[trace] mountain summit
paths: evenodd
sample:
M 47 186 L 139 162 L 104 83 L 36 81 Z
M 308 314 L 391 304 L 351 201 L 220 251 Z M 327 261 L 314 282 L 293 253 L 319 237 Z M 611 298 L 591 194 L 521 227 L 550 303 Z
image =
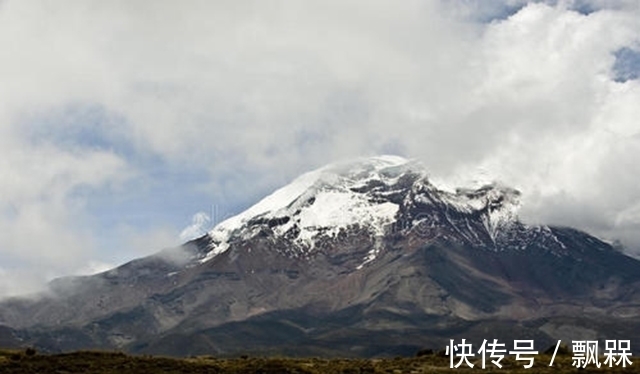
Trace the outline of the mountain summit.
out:
M 393 222 L 400 204 L 389 195 L 403 187 L 398 185 L 399 179 L 406 177 L 417 179 L 424 177 L 424 171 L 417 163 L 395 156 L 383 156 L 343 163 L 332 164 L 300 176 L 288 185 L 276 191 L 242 213 L 219 224 L 209 234 L 215 244 L 205 260 L 225 251 L 233 240 L 246 240 L 266 229 L 276 237 L 290 239 L 296 251 L 291 254 L 301 256 L 314 250 L 316 241 L 321 238 L 333 238 L 343 230 L 360 227 L 379 237 L 383 236 L 387 226 Z
M 449 339 L 535 339 L 541 350 L 558 340 L 640 338 L 640 262 L 616 251 L 608 244 L 585 233 L 569 228 L 527 225 L 517 220 L 520 192 L 494 183 L 477 189 L 443 190 L 432 184 L 422 163 L 394 156 L 381 156 L 333 164 L 302 175 L 240 214 L 225 221 L 199 239 L 94 276 L 64 278 L 51 283 L 51 292 L 36 299 L 11 299 L 0 303 L 0 325 L 11 333 L 15 345 L 32 344 L 46 350 L 114 348 L 137 352 L 180 355 L 252 352 L 306 355 L 362 356 L 410 354 L 423 347 L 442 348 Z
M 379 156 L 329 165 L 301 176 L 288 185 L 276 191 L 242 213 L 217 225 L 208 235 L 212 240 L 211 250 L 202 261 L 207 261 L 228 249 L 231 243 L 250 239 L 259 234 L 287 240 L 292 244 L 287 253 L 293 256 L 307 256 L 317 250 L 318 241 L 330 240 L 354 230 L 363 231 L 377 239 L 381 239 L 387 234 L 401 230 L 421 229 L 425 235 L 436 235 L 443 231 L 450 231 L 452 236 L 470 244 L 498 246 L 496 240 L 508 235 L 502 231 L 516 224 L 520 193 L 516 190 L 496 185 L 488 185 L 476 190 L 460 189 L 453 193 L 438 189 L 429 182 L 427 171 L 421 163 L 396 156 Z M 363 264 L 375 259 L 375 250 L 363 258 Z

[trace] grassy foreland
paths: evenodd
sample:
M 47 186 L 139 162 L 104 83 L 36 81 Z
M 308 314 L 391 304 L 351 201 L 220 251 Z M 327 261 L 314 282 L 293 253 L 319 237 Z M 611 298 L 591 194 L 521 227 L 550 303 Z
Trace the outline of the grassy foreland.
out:
M 548 366 L 551 359 L 549 355 L 536 355 L 533 369 L 523 369 L 522 363 L 508 357 L 503 360 L 503 369 L 498 369 L 488 362 L 485 371 L 480 367 L 481 363 L 476 360 L 474 368 L 454 369 L 449 368 L 449 359 L 438 354 L 409 358 L 357 359 L 285 358 L 238 357 L 233 358 L 197 357 L 182 359 L 146 356 L 132 356 L 114 352 L 80 352 L 52 355 L 45 355 L 24 351 L 7 351 L 0 351 L 0 373 L 7 374 L 37 373 L 42 374 L 92 373 L 109 374 L 140 373 L 222 373 L 246 374 L 253 373 L 272 374 L 357 373 L 376 373 L 384 374 L 451 373 L 459 371 L 489 373 L 567 373 L 571 372 L 588 373 L 640 373 L 640 359 L 633 359 L 633 365 L 628 367 L 600 368 L 591 365 L 584 369 L 573 368 L 571 357 L 566 355 L 556 357 L 553 367 Z

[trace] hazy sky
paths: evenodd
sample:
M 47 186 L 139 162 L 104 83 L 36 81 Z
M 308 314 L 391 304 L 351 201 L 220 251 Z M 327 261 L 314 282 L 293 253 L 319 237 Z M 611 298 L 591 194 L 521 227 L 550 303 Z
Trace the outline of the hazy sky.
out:
M 640 7 L 639 1 L 552 1 L 544 2 L 472 0 L 334 1 L 54 1 L 0 0 L 0 295 L 33 290 L 47 280 L 60 275 L 88 273 L 174 245 L 247 206 L 304 171 L 341 159 L 385 153 L 419 159 L 429 168 L 434 180 L 452 187 L 496 179 L 522 190 L 524 197 L 522 216 L 526 221 L 576 226 L 609 240 L 620 239 L 630 251 L 640 251 Z

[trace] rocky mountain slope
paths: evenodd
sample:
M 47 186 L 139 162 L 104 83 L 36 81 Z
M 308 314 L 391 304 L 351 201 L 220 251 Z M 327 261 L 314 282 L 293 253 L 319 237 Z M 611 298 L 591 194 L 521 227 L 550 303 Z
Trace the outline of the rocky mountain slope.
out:
M 364 356 L 410 354 L 423 347 L 442 348 L 450 338 L 485 339 L 535 339 L 541 351 L 557 339 L 636 339 L 640 334 L 640 262 L 615 251 L 610 245 L 582 232 L 568 228 L 526 225 L 518 220 L 519 192 L 496 184 L 472 190 L 445 191 L 430 183 L 422 164 L 397 157 L 383 156 L 330 165 L 303 175 L 242 213 L 217 225 L 210 233 L 183 246 L 131 262 L 99 275 L 60 279 L 51 284 L 51 293 L 34 298 L 11 299 L 0 303 L 0 325 L 12 332 L 12 341 L 54 351 L 87 348 L 117 348 L 129 351 L 178 355 L 258 352 L 315 355 Z

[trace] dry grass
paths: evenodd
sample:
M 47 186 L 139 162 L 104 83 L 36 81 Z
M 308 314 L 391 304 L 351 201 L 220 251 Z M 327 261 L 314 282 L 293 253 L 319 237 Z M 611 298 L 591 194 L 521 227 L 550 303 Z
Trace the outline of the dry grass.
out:
M 79 352 L 55 355 L 28 355 L 23 351 L 0 351 L 0 373 L 13 374 L 33 373 L 46 374 L 94 373 L 98 374 L 153 373 L 222 373 L 247 374 L 251 373 L 272 374 L 313 374 L 318 373 L 387 374 L 451 373 L 456 371 L 491 373 L 565 373 L 573 372 L 586 373 L 640 373 L 640 360 L 634 360 L 633 366 L 625 368 L 596 368 L 592 366 L 585 369 L 577 369 L 571 366 L 571 356 L 557 356 L 553 367 L 548 366 L 551 357 L 546 355 L 537 355 L 533 369 L 524 369 L 521 362 L 505 357 L 503 369 L 499 369 L 490 364 L 483 371 L 479 366 L 481 362 L 475 362 L 476 368 L 450 369 L 448 358 L 436 355 L 429 355 L 411 358 L 361 359 L 280 358 L 243 357 L 235 358 L 196 357 L 184 359 L 144 356 L 131 356 L 115 352 Z

